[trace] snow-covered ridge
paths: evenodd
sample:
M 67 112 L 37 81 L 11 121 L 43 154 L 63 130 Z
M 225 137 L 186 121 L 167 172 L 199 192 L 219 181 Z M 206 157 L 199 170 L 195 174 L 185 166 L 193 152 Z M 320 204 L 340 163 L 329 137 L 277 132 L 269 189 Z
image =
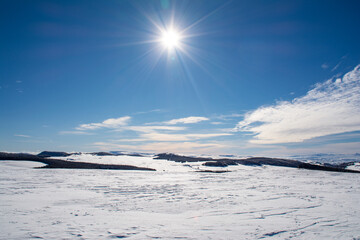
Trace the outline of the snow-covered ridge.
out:
M 36 155 L 18 153 L 18 154 L 0 153 L 0 160 L 24 160 L 35 161 L 47 164 L 44 168 L 98 169 L 121 170 L 173 171 L 178 172 L 197 171 L 204 172 L 215 172 L 220 173 L 235 170 L 241 165 L 256 167 L 267 166 L 277 166 L 293 168 L 298 168 L 314 170 L 340 172 L 347 172 L 360 173 L 360 171 L 348 167 L 355 164 L 356 162 L 343 163 L 339 164 L 319 163 L 311 163 L 304 161 L 277 158 L 255 157 L 238 159 L 234 158 L 220 158 L 198 157 L 186 156 L 168 153 L 146 156 L 136 153 L 127 154 L 121 153 L 98 152 L 94 153 L 78 153 L 55 152 L 44 151 Z
M 180 163 L 164 160 L 154 160 L 152 156 L 142 156 L 120 155 L 106 155 L 100 154 L 100 156 L 96 154 L 90 153 L 76 153 L 64 158 L 65 157 L 51 157 L 57 159 L 64 159 L 70 161 L 85 162 L 103 164 L 129 165 L 133 166 L 150 168 L 155 169 L 158 171 L 173 171 L 186 172 L 192 169 L 190 167 Z

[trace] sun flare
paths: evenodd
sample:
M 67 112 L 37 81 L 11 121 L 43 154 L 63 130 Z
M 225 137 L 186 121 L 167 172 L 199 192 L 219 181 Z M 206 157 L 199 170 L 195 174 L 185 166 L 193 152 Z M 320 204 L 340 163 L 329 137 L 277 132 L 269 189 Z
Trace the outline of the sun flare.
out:
M 171 29 L 170 30 L 164 31 L 163 32 L 161 38 L 161 43 L 168 49 L 173 49 L 179 46 L 181 38 L 180 34 L 175 30 Z

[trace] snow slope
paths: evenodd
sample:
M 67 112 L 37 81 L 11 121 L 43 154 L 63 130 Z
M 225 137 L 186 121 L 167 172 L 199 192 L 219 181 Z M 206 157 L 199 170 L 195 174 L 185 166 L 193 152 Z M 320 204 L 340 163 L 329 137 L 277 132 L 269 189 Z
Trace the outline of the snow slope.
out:
M 114 239 L 118 238 L 139 239 L 324 239 L 360 239 L 359 217 L 360 213 L 360 179 L 359 174 L 314 171 L 277 167 L 264 167 L 232 166 L 232 172 L 217 174 L 182 170 L 189 168 L 178 163 L 169 162 L 166 171 L 149 172 L 71 169 L 33 169 L 31 165 L 3 161 L 0 165 L 0 239 Z M 152 160 L 125 158 L 129 161 L 143 161 L 150 168 L 164 160 Z M 93 161 L 107 161 L 112 158 L 94 156 Z

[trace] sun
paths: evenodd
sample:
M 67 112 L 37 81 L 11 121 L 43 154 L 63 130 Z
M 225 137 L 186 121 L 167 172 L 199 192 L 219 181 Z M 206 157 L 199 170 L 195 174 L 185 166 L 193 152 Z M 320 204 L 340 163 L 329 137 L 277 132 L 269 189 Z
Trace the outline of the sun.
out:
M 180 45 L 181 37 L 180 33 L 174 29 L 170 29 L 168 30 L 164 30 L 162 33 L 161 39 L 160 40 L 164 47 L 170 50 L 177 48 Z

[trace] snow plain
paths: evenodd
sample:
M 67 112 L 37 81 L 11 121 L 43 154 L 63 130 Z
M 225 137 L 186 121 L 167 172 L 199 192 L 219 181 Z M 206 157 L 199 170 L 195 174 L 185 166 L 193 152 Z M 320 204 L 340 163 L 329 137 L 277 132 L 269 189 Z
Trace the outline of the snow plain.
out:
M 70 156 L 73 161 L 80 161 L 125 164 L 156 168 L 157 172 L 137 171 L 67 169 L 33 169 L 41 164 L 30 162 L 20 162 L 4 161 L 0 163 L 0 239 L 115 239 L 119 238 L 136 239 L 350 239 L 360 239 L 360 174 L 313 171 L 309 170 L 266 166 L 261 167 L 239 166 L 231 166 L 230 171 L 222 174 L 194 172 L 198 169 L 206 169 L 199 163 L 178 163 L 141 157 L 118 156 L 120 157 L 92 156 L 83 154 Z

